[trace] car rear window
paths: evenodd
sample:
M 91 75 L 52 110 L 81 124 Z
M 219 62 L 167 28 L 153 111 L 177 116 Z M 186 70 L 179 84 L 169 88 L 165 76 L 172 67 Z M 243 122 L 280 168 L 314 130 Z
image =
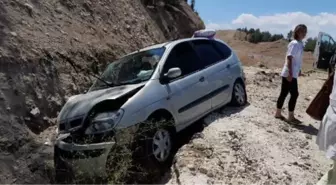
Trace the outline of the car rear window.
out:
M 229 47 L 222 43 L 218 41 L 212 40 L 214 41 L 210 41 L 213 42 L 215 47 L 218 48 L 218 49 L 220 52 L 222 56 L 222 60 L 224 60 L 230 57 L 232 53 L 231 49 Z

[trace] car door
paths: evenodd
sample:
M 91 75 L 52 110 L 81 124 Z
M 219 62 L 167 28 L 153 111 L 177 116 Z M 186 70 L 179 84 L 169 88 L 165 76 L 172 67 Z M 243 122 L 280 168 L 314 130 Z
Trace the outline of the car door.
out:
M 162 70 L 161 75 L 167 73 L 169 69 L 177 67 L 181 69 L 182 73 L 181 75 L 175 79 L 171 79 L 167 84 L 165 84 L 168 94 L 169 103 L 178 119 L 178 126 L 182 127 L 204 116 L 204 113 L 211 108 L 211 103 L 208 101 L 203 101 L 207 93 L 205 87 L 207 86 L 202 69 L 203 66 L 200 60 L 191 46 L 189 42 L 182 42 L 184 43 L 177 44 L 172 50 L 166 60 Z
M 204 77 L 208 82 L 206 88 L 208 92 L 208 98 L 211 103 L 212 110 L 230 101 L 230 95 L 231 91 L 229 91 L 231 82 L 231 77 L 229 69 L 230 67 L 230 62 L 228 59 L 227 52 L 225 57 L 221 52 L 212 40 L 194 40 L 192 42 L 195 50 L 203 62 L 205 67 L 204 72 Z
M 327 33 L 319 32 L 317 40 L 314 51 L 314 56 L 316 61 L 315 63 L 315 67 L 319 69 L 327 69 L 329 66 L 329 62 L 332 56 L 335 52 L 335 50 L 336 44 L 332 37 L 328 34 Z

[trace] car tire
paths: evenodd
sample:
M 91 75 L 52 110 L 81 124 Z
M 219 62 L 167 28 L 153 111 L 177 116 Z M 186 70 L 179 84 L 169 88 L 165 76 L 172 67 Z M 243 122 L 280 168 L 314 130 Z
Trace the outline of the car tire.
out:
M 239 80 L 237 80 L 234 84 L 232 92 L 231 104 L 234 106 L 243 106 L 247 104 L 247 96 L 246 89 L 244 83 Z
M 142 124 L 137 134 L 137 139 L 136 143 L 137 148 L 135 150 L 137 161 L 140 161 L 142 168 L 144 168 L 148 174 L 155 174 L 163 172 L 168 166 L 169 168 L 172 163 L 174 155 L 173 152 L 175 140 L 176 131 L 175 130 L 173 119 L 161 117 L 162 118 L 153 118 L 148 120 Z

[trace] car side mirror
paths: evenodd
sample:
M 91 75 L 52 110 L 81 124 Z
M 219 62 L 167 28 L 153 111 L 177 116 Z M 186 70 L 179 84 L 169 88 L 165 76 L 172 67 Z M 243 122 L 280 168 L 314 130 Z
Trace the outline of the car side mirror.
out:
M 162 82 L 167 83 L 168 83 L 170 79 L 176 78 L 180 76 L 181 76 L 182 72 L 181 69 L 176 67 L 177 68 L 173 68 L 169 69 L 167 73 L 165 73 L 162 79 Z
M 168 71 L 164 76 L 168 78 L 169 79 L 175 78 L 180 76 L 182 73 L 181 69 L 179 68 L 172 68 L 168 70 Z

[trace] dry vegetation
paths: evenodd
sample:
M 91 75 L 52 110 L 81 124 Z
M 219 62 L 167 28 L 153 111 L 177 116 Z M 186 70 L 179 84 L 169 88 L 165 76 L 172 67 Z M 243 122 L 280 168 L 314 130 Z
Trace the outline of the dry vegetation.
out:
M 280 40 L 272 42 L 268 42 L 255 44 L 249 42 L 244 39 L 246 34 L 246 33 L 238 31 L 232 30 L 222 30 L 217 32 L 217 38 L 221 39 L 229 44 L 237 53 L 244 65 L 249 66 L 258 66 L 263 65 L 269 68 L 275 68 L 282 67 L 284 62 L 288 41 L 284 40 Z M 312 65 L 314 61 L 313 56 L 311 52 L 304 52 L 303 67 L 304 72 L 312 69 Z

